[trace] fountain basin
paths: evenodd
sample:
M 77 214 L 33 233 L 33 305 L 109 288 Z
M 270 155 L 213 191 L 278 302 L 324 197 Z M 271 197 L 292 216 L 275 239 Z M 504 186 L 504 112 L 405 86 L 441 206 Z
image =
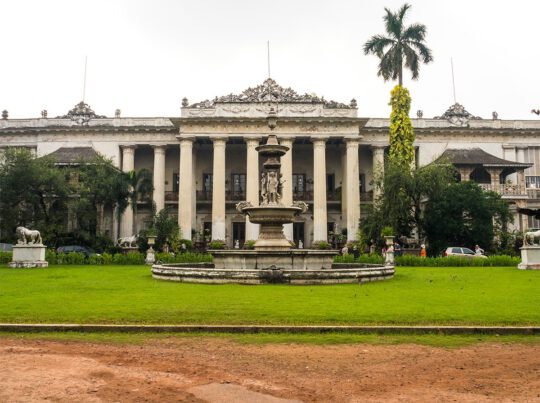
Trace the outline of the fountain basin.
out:
M 180 282 L 214 284 L 234 283 L 239 284 L 287 284 L 306 285 L 360 283 L 390 279 L 395 274 L 394 266 L 387 266 L 368 264 L 333 264 L 331 268 L 325 269 L 308 269 L 304 270 L 292 269 L 282 269 L 275 267 L 271 267 L 264 269 L 235 269 L 229 268 L 219 269 L 210 263 L 183 263 L 178 264 L 153 264 L 152 269 L 152 276 L 156 279 Z
M 294 217 L 302 212 L 302 208 L 294 206 L 289 207 L 276 205 L 268 205 L 266 206 L 257 206 L 245 207 L 241 209 L 242 213 L 248 215 L 251 223 L 260 224 L 260 232 L 259 237 L 256 241 L 254 247 L 256 251 L 289 251 L 291 248 L 291 244 L 286 238 L 283 233 L 283 224 L 291 223 L 294 221 Z

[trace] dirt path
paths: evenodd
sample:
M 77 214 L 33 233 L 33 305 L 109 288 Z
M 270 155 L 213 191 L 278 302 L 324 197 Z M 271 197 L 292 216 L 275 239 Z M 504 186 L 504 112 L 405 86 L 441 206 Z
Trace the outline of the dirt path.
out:
M 461 402 L 540 402 L 540 345 L 524 345 L 483 344 L 459 349 L 446 349 L 413 345 L 375 346 L 365 344 L 325 346 L 277 344 L 269 345 L 244 345 L 217 338 L 193 339 L 178 338 L 146 343 L 142 345 L 126 345 L 76 342 L 0 339 L 0 402 L 36 402 L 43 401 L 66 402 L 201 402 L 288 402 L 292 401 L 359 402 L 406 402 L 410 401 Z

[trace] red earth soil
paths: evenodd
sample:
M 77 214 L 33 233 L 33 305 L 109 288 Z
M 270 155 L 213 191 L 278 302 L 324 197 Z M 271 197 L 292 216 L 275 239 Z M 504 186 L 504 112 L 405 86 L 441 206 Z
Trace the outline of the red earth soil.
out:
M 479 344 L 462 348 L 440 348 L 406 344 L 389 346 L 360 344 L 322 346 L 299 344 L 242 344 L 219 338 L 175 338 L 151 341 L 138 345 L 132 344 L 48 341 L 0 338 L 0 402 L 30 402 L 43 401 L 66 402 L 270 402 L 300 401 L 309 402 L 407 402 L 411 401 L 450 402 L 540 402 L 540 344 Z

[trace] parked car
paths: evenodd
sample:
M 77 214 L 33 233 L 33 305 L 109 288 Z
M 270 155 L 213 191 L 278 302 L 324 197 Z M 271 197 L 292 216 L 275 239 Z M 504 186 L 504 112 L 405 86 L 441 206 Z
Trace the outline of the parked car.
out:
M 0 251 L 3 252 L 11 252 L 13 249 L 13 245 L 9 243 L 0 243 Z
M 482 254 L 477 254 L 472 250 L 468 248 L 462 247 L 448 247 L 442 254 L 443 257 L 449 256 L 453 256 L 469 258 L 486 258 L 488 257 Z
M 57 253 L 68 253 L 75 252 L 84 254 L 86 258 L 87 258 L 92 255 L 100 255 L 90 248 L 85 246 L 73 245 L 69 245 L 67 246 L 61 246 L 57 248 Z

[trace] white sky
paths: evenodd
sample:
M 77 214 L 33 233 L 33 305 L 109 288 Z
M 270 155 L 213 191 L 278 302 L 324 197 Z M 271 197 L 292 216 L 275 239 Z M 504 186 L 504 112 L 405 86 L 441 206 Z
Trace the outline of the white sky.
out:
M 8 109 L 12 118 L 39 117 L 41 109 L 47 109 L 50 117 L 64 114 L 82 99 L 84 60 L 88 55 L 88 65 L 85 101 L 99 114 L 113 116 L 115 108 L 120 108 L 123 116 L 179 116 L 181 99 L 185 96 L 192 103 L 216 96 L 240 92 L 248 87 L 260 84 L 267 76 L 266 40 L 271 42 L 271 75 L 280 85 L 347 103 L 354 97 L 358 100 L 359 117 L 384 117 L 389 114 L 388 97 L 393 84 L 376 76 L 378 60 L 375 56 L 363 56 L 362 45 L 373 34 L 385 33 L 382 20 L 385 5 L 394 11 L 403 4 L 402 0 L 371 1 L 365 0 L 128 0 L 57 1 L 5 0 L 0 3 L 1 23 L 0 110 Z M 529 110 L 540 107 L 540 0 L 455 0 L 451 1 L 409 0 L 412 7 L 407 22 L 422 22 L 428 27 L 427 45 L 433 50 L 435 62 L 421 68 L 420 81 L 412 82 L 407 72 L 404 84 L 409 87 L 413 100 L 411 115 L 421 108 L 426 118 L 441 115 L 453 102 L 450 57 L 454 60 L 457 100 L 473 114 L 488 118 L 495 109 L 502 119 L 538 119 Z

